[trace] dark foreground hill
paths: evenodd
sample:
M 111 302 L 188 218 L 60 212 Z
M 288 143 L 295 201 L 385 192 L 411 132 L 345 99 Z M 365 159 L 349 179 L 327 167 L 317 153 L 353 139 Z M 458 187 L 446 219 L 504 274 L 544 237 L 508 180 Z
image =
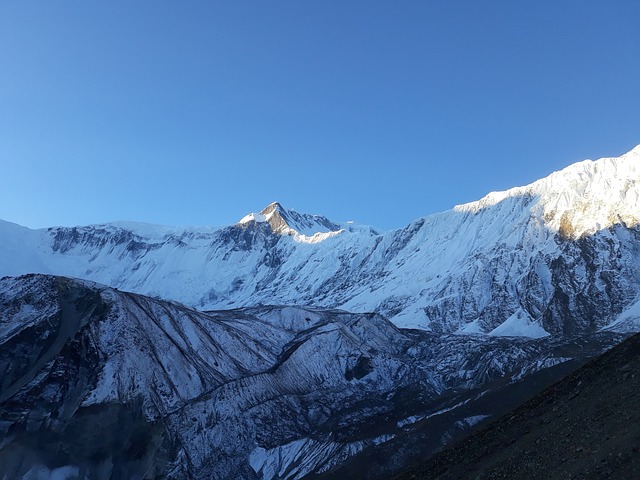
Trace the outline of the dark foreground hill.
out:
M 636 335 L 597 358 L 512 412 L 464 440 L 399 476 L 397 480 L 438 479 L 593 479 L 640 479 L 640 410 L 637 405 L 640 398 L 640 335 Z

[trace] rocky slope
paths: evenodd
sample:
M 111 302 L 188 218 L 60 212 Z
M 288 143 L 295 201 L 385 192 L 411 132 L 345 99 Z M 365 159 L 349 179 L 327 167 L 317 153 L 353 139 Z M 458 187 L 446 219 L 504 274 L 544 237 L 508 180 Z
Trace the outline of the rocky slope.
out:
M 0 478 L 84 478 L 299 479 L 321 475 L 341 479 L 340 466 L 355 454 L 395 441 L 411 459 L 408 439 L 429 438 L 429 453 L 481 420 L 500 413 L 577 364 L 619 341 L 621 336 L 608 332 L 576 338 L 508 339 L 483 336 L 442 336 L 423 331 L 399 329 L 380 315 L 308 308 L 264 307 L 203 313 L 178 304 L 123 292 L 89 282 L 53 276 L 31 275 L 0 279 Z M 391 456 L 379 474 L 396 471 L 399 463 Z M 539 375 L 559 369 L 547 378 Z
M 244 217 L 237 225 L 216 229 L 191 229 L 122 224 L 31 230 L 4 222 L 0 224 L 0 274 L 49 273 L 88 279 L 122 289 L 181 302 L 201 310 L 278 303 L 344 309 L 358 312 L 375 311 L 388 317 L 398 326 L 419 328 L 438 333 L 483 333 L 501 336 L 517 335 L 533 337 L 586 333 L 608 328 L 630 332 L 638 328 L 640 280 L 639 274 L 640 146 L 623 156 L 577 163 L 530 185 L 488 195 L 484 199 L 417 220 L 403 229 L 382 233 L 368 227 L 332 222 L 324 217 L 300 214 L 274 203 L 261 212 Z
M 640 414 L 636 405 L 640 386 L 640 335 L 636 335 L 585 366 L 514 411 L 425 463 L 414 467 L 397 480 L 491 478 L 565 479 L 570 478 L 599 478 L 632 479 L 640 478 Z

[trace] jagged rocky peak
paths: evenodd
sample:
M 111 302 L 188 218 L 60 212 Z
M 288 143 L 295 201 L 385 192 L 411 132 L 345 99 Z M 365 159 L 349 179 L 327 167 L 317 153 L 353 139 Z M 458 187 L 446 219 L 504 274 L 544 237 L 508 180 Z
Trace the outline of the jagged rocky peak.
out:
M 313 215 L 296 212 L 295 210 L 287 209 L 278 202 L 273 202 L 258 213 L 251 213 L 242 218 L 238 223 L 242 225 L 248 224 L 252 222 L 260 223 L 264 222 L 268 223 L 274 233 L 282 235 L 300 235 L 310 237 L 317 234 L 324 234 L 332 232 L 337 232 L 341 230 L 341 226 L 320 215 Z

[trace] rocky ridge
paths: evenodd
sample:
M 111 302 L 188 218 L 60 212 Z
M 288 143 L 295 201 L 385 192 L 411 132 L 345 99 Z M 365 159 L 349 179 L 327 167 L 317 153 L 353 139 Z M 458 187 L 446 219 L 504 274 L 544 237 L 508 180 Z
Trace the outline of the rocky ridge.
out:
M 299 479 L 321 474 L 342 478 L 335 470 L 354 455 L 400 438 L 403 448 L 427 434 L 431 452 L 482 419 L 492 417 L 521 398 L 520 385 L 528 392 L 541 388 L 535 382 L 522 384 L 539 373 L 581 362 L 621 340 L 619 335 L 608 333 L 570 339 L 508 339 L 479 336 L 441 336 L 421 331 L 399 329 L 378 314 L 352 314 L 343 311 L 285 307 L 265 307 L 204 313 L 180 305 L 120 291 L 89 282 L 49 276 L 35 275 L 0 280 L 0 439 L 0 478 L 28 479 L 38 476 L 102 479 L 140 478 Z M 377 474 L 395 472 L 399 463 L 391 459 Z M 486 400 L 500 397 L 504 405 Z

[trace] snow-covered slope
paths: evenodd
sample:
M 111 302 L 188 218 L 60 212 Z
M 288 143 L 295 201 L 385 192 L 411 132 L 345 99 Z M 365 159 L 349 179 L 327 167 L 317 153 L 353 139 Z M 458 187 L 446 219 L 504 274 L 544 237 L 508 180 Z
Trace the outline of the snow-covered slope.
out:
M 341 225 L 319 216 L 300 214 L 275 203 L 232 226 L 216 229 L 185 229 L 116 224 L 30 230 L 5 222 L 0 224 L 0 274 L 50 273 L 92 280 L 125 290 L 176 300 L 202 310 L 269 304 L 307 305 L 360 312 L 373 311 L 387 315 L 395 324 L 439 332 L 478 333 L 537 337 L 595 331 L 604 328 L 636 329 L 638 324 L 633 308 L 640 295 L 640 228 L 640 146 L 620 157 L 580 162 L 525 187 L 490 194 L 478 201 L 417 220 L 404 228 L 386 233 L 351 224 Z
M 269 307 L 202 313 L 177 304 L 119 291 L 90 282 L 50 276 L 32 275 L 0 281 L 0 478 L 22 479 L 45 478 L 131 479 L 135 478 L 216 479 L 298 479 L 337 468 L 349 457 L 402 436 L 407 448 L 414 433 L 428 431 L 428 453 L 479 419 L 498 414 L 519 398 L 514 389 L 520 384 L 535 393 L 554 377 L 524 385 L 520 379 L 573 359 L 582 361 L 621 339 L 608 332 L 583 338 L 505 339 L 482 336 L 438 336 L 431 333 L 399 329 L 379 315 L 326 311 L 311 308 Z

